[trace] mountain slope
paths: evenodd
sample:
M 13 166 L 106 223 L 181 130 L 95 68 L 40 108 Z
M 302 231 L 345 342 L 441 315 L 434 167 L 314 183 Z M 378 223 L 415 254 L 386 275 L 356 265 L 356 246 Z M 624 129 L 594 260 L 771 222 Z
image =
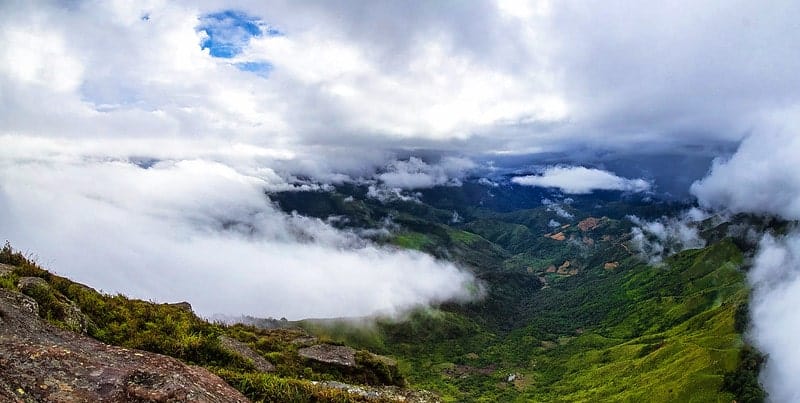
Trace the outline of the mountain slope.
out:
M 716 237 L 704 249 L 686 250 L 667 259 L 662 267 L 650 267 L 635 255 L 630 241 L 631 222 L 624 217 L 625 200 L 602 203 L 586 196 L 564 206 L 571 218 L 553 209 L 551 204 L 517 210 L 505 207 L 499 211 L 476 206 L 449 204 L 459 209 L 460 222 L 416 216 L 400 201 L 381 204 L 369 200 L 361 201 L 370 215 L 396 217 L 415 216 L 414 227 L 402 224 L 410 218 L 397 221 L 400 228 L 390 242 L 454 260 L 470 268 L 487 286 L 486 299 L 463 306 L 450 304 L 413 313 L 402 320 L 382 319 L 375 328 L 363 329 L 306 320 L 302 325 L 314 333 L 370 348 L 398 359 L 411 384 L 440 392 L 447 401 L 585 401 L 610 400 L 635 401 L 733 401 L 736 389 L 724 381 L 738 373 L 746 345 L 741 336 L 749 292 L 744 278 L 742 252 L 730 238 Z M 650 211 L 676 215 L 679 206 L 652 204 Z M 414 203 L 413 211 L 435 210 L 424 198 Z M 448 189 L 450 200 L 459 199 L 459 189 Z M 592 216 L 599 211 L 611 212 L 613 216 Z M 763 394 L 755 381 L 756 399 Z

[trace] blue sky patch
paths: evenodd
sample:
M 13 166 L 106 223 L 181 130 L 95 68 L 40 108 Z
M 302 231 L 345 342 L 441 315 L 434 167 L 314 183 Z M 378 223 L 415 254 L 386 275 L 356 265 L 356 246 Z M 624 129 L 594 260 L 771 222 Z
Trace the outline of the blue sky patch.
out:
M 281 36 L 282 32 L 266 24 L 260 19 L 239 11 L 225 10 L 206 15 L 200 19 L 200 24 L 197 29 L 206 33 L 207 38 L 202 41 L 200 45 L 202 49 L 209 49 L 210 56 L 221 58 L 232 58 L 242 53 L 243 49 L 247 46 L 251 38 L 265 36 Z
M 265 61 L 251 61 L 247 62 L 234 63 L 234 66 L 243 71 L 251 72 L 258 75 L 263 77 L 267 77 L 272 70 L 274 66 L 270 63 Z

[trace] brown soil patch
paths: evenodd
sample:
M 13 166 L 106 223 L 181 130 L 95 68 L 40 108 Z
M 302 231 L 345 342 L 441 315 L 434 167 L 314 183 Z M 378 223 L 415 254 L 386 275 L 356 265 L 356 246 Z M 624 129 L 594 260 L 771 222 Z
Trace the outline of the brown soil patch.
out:
M 551 265 L 547 267 L 546 272 L 547 273 L 555 273 L 557 271 L 557 267 L 556 269 L 555 265 Z
M 558 232 L 560 233 L 553 234 L 549 236 L 549 238 L 558 241 L 564 241 L 566 238 L 565 234 L 562 232 Z
M 570 260 L 566 260 L 563 264 L 560 265 L 556 271 L 557 274 L 562 275 L 574 275 L 578 273 L 578 268 L 571 264 Z
M 605 263 L 603 267 L 604 267 L 605 270 L 611 270 L 616 269 L 619 265 L 619 263 L 615 261 L 613 262 L 609 262 Z
M 586 232 L 594 229 L 600 225 L 600 219 L 592 217 L 588 217 L 578 223 L 578 227 L 579 227 L 581 231 Z

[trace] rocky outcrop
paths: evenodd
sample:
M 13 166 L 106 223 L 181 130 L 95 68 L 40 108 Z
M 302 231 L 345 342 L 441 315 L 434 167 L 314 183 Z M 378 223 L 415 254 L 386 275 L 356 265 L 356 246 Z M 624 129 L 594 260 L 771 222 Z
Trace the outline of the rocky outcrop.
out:
M 248 346 L 246 344 L 226 336 L 220 336 L 219 339 L 220 343 L 223 348 L 248 360 L 251 362 L 256 370 L 262 372 L 273 372 L 276 370 L 275 366 L 253 350 Z
M 12 402 L 47 401 L 125 401 L 158 402 L 192 401 L 207 402 L 247 402 L 246 398 L 215 375 L 203 368 L 186 365 L 175 359 L 157 354 L 106 345 L 89 337 L 52 326 L 37 316 L 38 307 L 32 299 L 19 293 L 0 289 L 0 400 Z
M 0 278 L 12 274 L 14 271 L 14 267 L 9 265 L 0 263 Z
M 42 278 L 38 277 L 20 277 L 17 283 L 17 286 L 22 292 L 27 294 L 31 292 L 34 292 L 37 288 L 41 288 L 49 291 L 50 287 L 47 281 Z
M 174 303 L 169 303 L 165 305 L 170 306 L 178 308 L 183 310 L 187 312 L 193 313 L 193 309 L 190 303 L 185 301 Z
M 342 390 L 352 395 L 360 397 L 368 401 L 384 401 L 395 402 L 418 403 L 434 403 L 441 402 L 441 399 L 436 395 L 428 391 L 421 391 L 389 386 L 379 387 L 373 387 L 365 385 L 355 385 L 334 381 L 324 381 L 322 382 L 312 382 L 312 383 L 325 388 Z
M 327 344 L 319 344 L 312 346 L 299 349 L 298 354 L 302 357 L 310 360 L 327 364 L 333 364 L 348 367 L 356 367 L 357 365 L 355 356 L 357 351 L 350 347 Z
M 67 329 L 86 334 L 89 324 L 89 320 L 75 303 L 67 299 L 54 291 L 46 280 L 40 277 L 20 277 L 17 283 L 17 287 L 22 293 L 35 298 L 40 301 L 45 300 L 51 307 L 57 307 L 59 314 L 57 318 Z

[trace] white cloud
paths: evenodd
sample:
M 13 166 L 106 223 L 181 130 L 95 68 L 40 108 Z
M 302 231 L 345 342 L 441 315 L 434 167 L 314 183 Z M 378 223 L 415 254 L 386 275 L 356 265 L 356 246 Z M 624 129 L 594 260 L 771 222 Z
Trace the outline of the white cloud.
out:
M 561 204 L 552 201 L 552 200 L 546 198 L 541 200 L 541 203 L 546 206 L 546 210 L 556 213 L 560 217 L 565 219 L 570 220 L 575 216 L 563 208 Z M 572 199 L 565 199 L 562 203 L 567 205 L 571 203 L 567 201 Z M 555 221 L 551 220 L 550 222 L 551 224 Z
M 729 160 L 716 160 L 707 177 L 693 184 L 691 190 L 701 205 L 725 212 L 763 214 L 790 220 L 800 220 L 800 159 L 796 153 L 800 148 L 800 126 L 796 116 L 797 108 L 790 108 L 783 112 L 765 116 L 748 138 L 743 141 L 737 151 Z M 800 233 L 796 228 L 780 238 L 769 234 L 762 236 L 748 279 L 753 288 L 751 303 L 751 339 L 758 349 L 769 356 L 761 378 L 771 401 L 797 401 L 800 397 L 800 388 L 793 378 L 800 369 L 800 359 L 795 336 L 800 329 L 800 317 L 797 310 L 800 303 Z
M 201 314 L 223 313 L 298 318 L 366 315 L 377 311 L 395 313 L 419 304 L 472 297 L 466 287 L 474 280 L 471 275 L 450 264 L 420 253 L 386 249 L 372 244 L 353 233 L 339 231 L 320 220 L 285 214 L 272 207 L 263 191 L 277 185 L 274 175 L 250 175 L 223 163 L 198 159 L 162 160 L 145 169 L 122 159 L 56 152 L 57 146 L 43 142 L 40 152 L 18 156 L 0 153 L 0 227 L 5 237 L 24 250 L 35 251 L 45 265 L 76 280 L 110 292 L 122 292 L 135 297 L 165 301 L 189 300 Z
M 768 234 L 761 240 L 754 264 L 748 276 L 754 288 L 751 303 L 752 326 L 750 336 L 759 350 L 769 356 L 760 378 L 768 392 L 771 401 L 798 401 L 800 397 L 800 386 L 794 381 L 794 377 L 800 370 L 800 352 L 797 348 L 796 336 L 800 330 L 800 316 L 797 312 L 797 308 L 800 304 L 800 233 L 794 231 L 786 237 L 776 238 Z
M 632 6 L 623 2 L 594 7 L 567 2 L 529 1 L 472 2 L 447 5 L 423 2 L 408 6 L 384 3 L 362 5 L 273 1 L 269 3 L 238 1 L 235 8 L 286 34 L 252 37 L 232 60 L 215 58 L 199 46 L 205 34 L 197 29 L 203 16 L 230 7 L 220 2 L 70 3 L 69 7 L 47 3 L 4 2 L 0 11 L 0 34 L 8 40 L 0 51 L 0 74 L 3 132 L 88 137 L 212 137 L 261 146 L 284 147 L 319 145 L 357 146 L 365 149 L 403 147 L 513 153 L 535 150 L 569 149 L 577 144 L 602 148 L 625 148 L 645 144 L 704 144 L 717 140 L 739 140 L 759 116 L 800 101 L 796 75 L 800 62 L 794 55 L 799 35 L 793 35 L 796 3 L 719 8 L 712 3 L 699 2 L 680 8 Z M 266 78 L 236 68 L 237 63 L 267 61 L 274 67 Z M 715 55 L 701 68 L 696 67 L 697 54 Z M 694 15 L 708 16 L 708 21 L 687 17 Z
M 702 205 L 711 208 L 724 209 L 734 212 L 766 213 L 794 220 L 800 219 L 800 154 L 800 124 L 792 127 L 772 128 L 761 127 L 760 132 L 748 137 L 741 145 L 738 151 L 728 161 L 716 161 L 707 177 L 693 184 L 691 190 Z
M 468 159 L 452 157 L 445 157 L 437 163 L 429 164 L 416 157 L 410 157 L 407 161 L 397 160 L 390 162 L 386 168 L 386 172 L 376 175 L 384 187 L 402 189 L 413 189 L 428 188 L 441 185 L 461 186 L 460 180 L 468 170 L 474 169 L 477 165 Z
M 684 212 L 679 217 L 664 217 L 651 221 L 644 220 L 635 216 L 627 216 L 628 219 L 636 225 L 631 231 L 632 238 L 631 243 L 642 259 L 647 260 L 650 264 L 658 265 L 668 256 L 687 249 L 695 249 L 704 247 L 706 243 L 700 236 L 697 223 L 707 218 L 708 214 L 696 208 L 692 208 Z
M 586 194 L 596 190 L 618 190 L 636 192 L 649 191 L 650 183 L 642 179 L 628 179 L 617 176 L 610 172 L 596 169 L 572 166 L 568 167 L 560 166 L 546 168 L 541 175 L 531 175 L 515 177 L 511 181 L 520 185 L 559 188 L 562 192 L 570 194 Z

